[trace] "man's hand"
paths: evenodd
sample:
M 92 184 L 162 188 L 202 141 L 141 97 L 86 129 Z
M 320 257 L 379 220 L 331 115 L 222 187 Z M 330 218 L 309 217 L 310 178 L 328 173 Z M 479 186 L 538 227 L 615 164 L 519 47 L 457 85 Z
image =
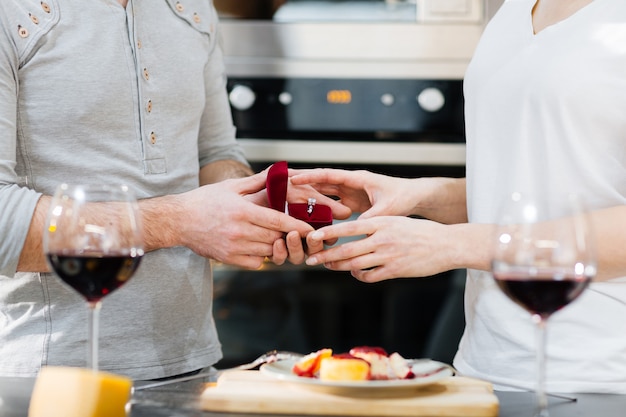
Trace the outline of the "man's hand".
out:
M 305 222 L 295 219 L 284 213 L 256 204 L 255 198 L 250 199 L 244 197 L 256 194 L 265 188 L 265 176 L 261 173 L 246 178 L 225 180 L 221 182 L 204 186 L 177 196 L 177 203 L 180 207 L 178 223 L 180 244 L 188 247 L 200 255 L 225 263 L 255 270 L 261 266 L 266 257 L 274 258 L 281 263 L 288 257 L 283 253 L 273 254 L 277 240 L 282 240 L 286 233 L 295 232 L 302 240 L 313 228 Z M 303 250 L 299 247 L 294 248 L 293 260 L 303 261 Z

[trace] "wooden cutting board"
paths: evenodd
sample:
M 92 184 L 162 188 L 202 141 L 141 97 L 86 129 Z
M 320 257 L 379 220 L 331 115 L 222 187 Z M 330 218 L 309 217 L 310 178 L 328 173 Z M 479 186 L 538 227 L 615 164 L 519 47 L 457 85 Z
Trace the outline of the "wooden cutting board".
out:
M 276 380 L 257 371 L 230 371 L 223 374 L 215 384 L 206 388 L 201 396 L 201 407 L 207 411 L 265 414 L 360 416 L 476 417 L 497 417 L 499 408 L 499 404 L 490 384 L 482 381 L 463 377 L 449 377 L 430 385 L 402 390 L 385 390 L 377 392 L 371 390 L 342 392 L 326 392 L 285 381 Z

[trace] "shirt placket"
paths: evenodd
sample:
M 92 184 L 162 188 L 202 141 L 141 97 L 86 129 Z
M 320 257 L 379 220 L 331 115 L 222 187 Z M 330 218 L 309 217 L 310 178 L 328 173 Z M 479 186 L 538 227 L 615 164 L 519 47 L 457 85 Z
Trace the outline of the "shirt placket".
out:
M 160 174 L 165 172 L 165 158 L 161 144 L 154 112 L 159 103 L 154 100 L 151 93 L 156 88 L 154 75 L 158 70 L 157 65 L 145 51 L 147 47 L 142 38 L 142 25 L 135 19 L 140 13 L 141 3 L 130 0 L 127 8 L 129 36 L 134 53 L 136 71 L 138 83 L 138 110 L 140 133 L 144 158 L 144 174 Z

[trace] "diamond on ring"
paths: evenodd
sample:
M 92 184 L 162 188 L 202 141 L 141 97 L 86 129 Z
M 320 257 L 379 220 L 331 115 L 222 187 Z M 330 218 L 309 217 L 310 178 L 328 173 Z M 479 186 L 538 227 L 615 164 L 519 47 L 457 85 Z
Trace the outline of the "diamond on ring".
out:
M 310 216 L 311 215 L 314 209 L 314 207 L 316 203 L 316 199 L 314 198 L 308 198 L 307 208 L 307 212 Z

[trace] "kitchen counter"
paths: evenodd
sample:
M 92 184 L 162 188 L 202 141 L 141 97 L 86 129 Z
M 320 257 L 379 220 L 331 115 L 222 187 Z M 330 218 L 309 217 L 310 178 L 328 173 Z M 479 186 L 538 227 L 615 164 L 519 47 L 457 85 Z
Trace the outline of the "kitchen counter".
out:
M 199 410 L 197 404 L 199 394 L 204 386 L 199 382 L 187 382 L 164 387 L 136 392 L 132 403 L 130 417 L 225 417 L 230 414 L 224 413 L 204 412 Z M 550 398 L 550 417 L 569 417 L 573 416 L 584 417 L 622 417 L 626 408 L 626 395 L 578 394 L 576 402 L 555 398 Z M 29 397 L 34 383 L 33 378 L 0 378 L 0 417 L 27 417 Z M 500 405 L 499 417 L 532 417 L 534 402 L 534 394 L 526 392 L 496 392 Z

